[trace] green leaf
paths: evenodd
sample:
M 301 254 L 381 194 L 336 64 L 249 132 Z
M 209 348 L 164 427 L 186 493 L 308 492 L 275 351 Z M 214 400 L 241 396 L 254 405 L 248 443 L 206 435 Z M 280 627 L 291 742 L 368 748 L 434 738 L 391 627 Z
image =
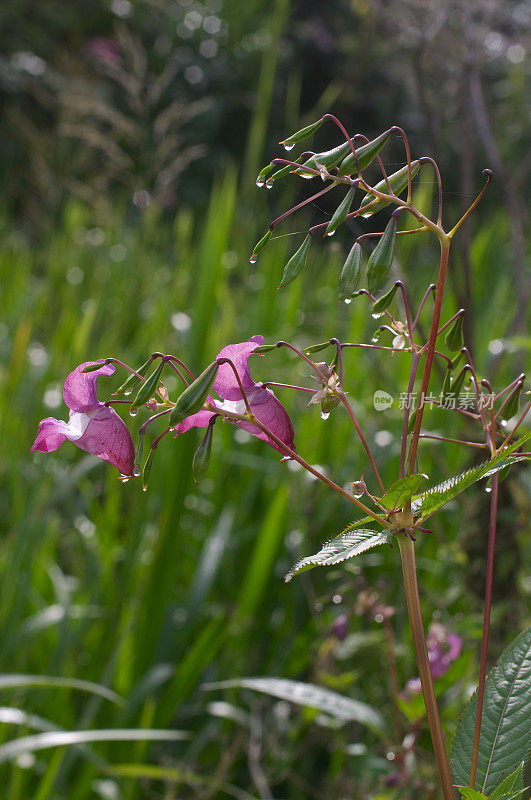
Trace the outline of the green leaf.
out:
M 499 785 L 502 778 L 516 769 L 529 755 L 529 732 L 531 728 L 531 693 L 529 689 L 531 682 L 531 627 L 521 633 L 513 643 L 505 650 L 497 664 L 489 673 L 486 680 L 476 784 L 480 790 L 489 794 Z M 452 745 L 452 772 L 455 783 L 460 785 L 468 782 L 470 773 L 476 711 L 477 697 L 476 692 L 462 714 Z
M 453 476 L 420 494 L 413 497 L 412 508 L 414 512 L 422 511 L 422 519 L 425 519 L 447 503 L 471 485 L 482 478 L 487 477 L 513 464 L 528 458 L 522 455 L 510 455 L 531 437 L 531 432 L 518 439 L 515 443 L 506 448 L 494 458 L 468 470 L 459 475 Z
M 393 483 L 386 493 L 378 501 L 389 510 L 394 510 L 403 507 L 407 501 L 416 493 L 421 483 L 426 478 L 425 474 L 415 473 L 399 479 Z
M 55 689 L 62 688 L 78 690 L 95 694 L 119 705 L 125 705 L 125 700 L 119 695 L 101 684 L 79 679 L 54 676 L 23 674 L 0 674 L 0 690 L 36 687 L 51 688 Z
M 378 243 L 369 258 L 367 272 L 367 282 L 370 293 L 380 286 L 385 279 L 391 267 L 393 259 L 396 240 L 397 219 L 392 215 Z
M 52 747 L 61 747 L 96 742 L 135 741 L 181 741 L 190 737 L 186 732 L 175 730 L 139 729 L 98 729 L 95 730 L 53 731 L 35 734 L 8 741 L 0 746 L 0 763 L 14 759 L 22 753 L 35 752 Z
M 365 529 L 359 529 L 348 533 L 345 533 L 326 542 L 317 554 L 299 560 L 285 576 L 285 582 L 291 581 L 295 574 L 311 569 L 316 566 L 329 566 L 337 564 L 358 555 L 371 548 L 378 545 L 392 542 L 392 536 L 388 531 L 376 532 Z
M 522 762 L 517 769 L 501 781 L 501 782 L 492 793 L 490 800 L 515 800 L 521 796 L 524 792 L 523 777 L 523 770 L 526 762 Z
M 458 786 L 458 788 L 462 798 L 465 800 L 490 800 L 487 796 L 480 792 L 472 789 L 466 786 Z
M 321 711 L 341 722 L 355 721 L 366 725 L 379 732 L 383 732 L 385 728 L 385 723 L 381 715 L 370 706 L 362 702 L 312 684 L 292 680 L 273 677 L 255 677 L 224 681 L 206 685 L 202 688 L 209 690 L 214 689 L 239 687 L 255 690 L 285 700 Z
M 301 246 L 291 258 L 285 266 L 282 278 L 278 288 L 280 288 L 292 282 L 300 273 L 306 264 L 308 252 L 311 242 L 311 235 L 308 234 L 305 238 Z
M 389 176 L 389 182 L 395 194 L 398 196 L 407 188 L 408 182 L 408 166 L 406 165 L 396 172 Z M 390 202 L 382 200 L 377 200 L 366 212 L 361 214 L 364 217 L 368 217 L 388 206 Z M 389 191 L 386 180 L 382 180 L 374 186 L 374 189 L 387 195 Z M 373 195 L 367 193 L 361 202 L 360 209 L 361 210 L 375 199 Z M 416 160 L 411 163 L 411 172 L 412 178 L 416 176 L 420 168 L 420 162 Z

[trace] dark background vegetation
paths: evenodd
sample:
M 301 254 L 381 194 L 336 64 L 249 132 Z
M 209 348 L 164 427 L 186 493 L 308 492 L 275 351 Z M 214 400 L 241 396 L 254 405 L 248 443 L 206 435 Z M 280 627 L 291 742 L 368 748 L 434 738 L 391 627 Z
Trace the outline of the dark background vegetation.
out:
M 446 223 L 459 217 L 481 187 L 481 169 L 491 166 L 497 178 L 484 203 L 455 240 L 445 315 L 467 306 L 466 332 L 479 370 L 500 389 L 524 368 L 531 343 L 525 326 L 529 292 L 525 239 L 525 204 L 530 168 L 526 102 L 530 9 L 526 2 L 332 0 L 328 1 L 160 0 L 3 0 L 0 6 L 0 71 L 1 141 L 0 496 L 1 544 L 0 670 L 24 676 L 16 690 L 0 675 L 0 773 L 8 800 L 137 800 L 141 798 L 412 798 L 437 797 L 423 711 L 402 716 L 401 727 L 419 746 L 409 754 L 407 787 L 397 785 L 401 740 L 393 727 L 384 628 L 363 611 L 364 591 L 397 610 L 391 623 L 401 686 L 415 673 L 396 552 L 383 549 L 339 570 L 311 572 L 286 587 L 280 579 L 295 558 L 311 552 L 350 521 L 349 510 L 300 472 L 289 471 L 268 448 L 218 424 L 211 471 L 196 490 L 189 465 L 198 440 L 194 432 L 159 449 L 147 495 L 135 481 L 121 486 L 113 469 L 67 445 L 51 456 L 28 455 L 40 417 L 64 414 L 60 392 L 65 375 L 80 361 L 112 355 L 138 365 L 154 349 L 175 352 L 199 370 L 225 344 L 258 333 L 307 345 L 333 335 L 369 342 L 375 324 L 362 302 L 336 307 L 337 276 L 350 241 L 362 231 L 357 223 L 314 252 L 304 278 L 277 296 L 278 277 L 297 237 L 279 236 L 252 268 L 247 257 L 271 218 L 306 195 L 307 186 L 292 178 L 269 194 L 255 188 L 257 169 L 281 152 L 275 142 L 329 110 L 341 117 L 348 129 L 372 136 L 394 123 L 406 128 L 415 154 L 436 157 L 444 174 Z M 439 693 L 448 736 L 477 676 L 487 515 L 483 485 L 434 518 L 434 532 L 417 545 L 425 622 L 437 619 L 464 637 L 464 654 Z M 529 475 L 517 467 L 502 485 L 493 617 L 492 659 L 529 619 Z M 376 387 L 398 395 L 408 380 L 407 356 L 389 360 L 348 353 L 345 378 L 353 404 L 375 447 L 385 483 L 395 475 L 400 426 L 399 409 L 376 415 L 371 402 Z M 388 725 L 387 735 L 242 688 L 203 690 L 204 683 L 250 676 L 272 676 L 308 681 L 382 709 Z M 342 484 L 368 471 L 356 440 L 339 410 L 326 422 L 297 398 L 281 394 L 295 421 L 298 450 Z M 190 732 L 186 742 L 115 744 L 37 750 L 30 740 L 16 752 L 2 747 L 17 738 L 55 729 L 111 731 L 118 728 L 172 728 Z M 395 270 L 407 280 L 415 304 L 436 274 L 436 249 L 409 239 L 400 243 Z M 419 464 L 432 482 L 472 465 L 475 456 L 454 445 L 424 443 Z M 258 378 L 304 382 L 305 371 L 282 352 L 253 366 Z M 113 689 L 122 699 L 118 704 L 90 692 L 54 686 L 49 676 L 85 679 Z M 473 438 L 466 424 L 434 411 L 425 422 L 429 430 Z M 324 202 L 280 232 L 294 234 L 335 207 Z M 430 177 L 422 178 L 416 199 L 429 205 L 435 189 Z M 348 616 L 349 636 L 340 643 L 332 626 L 339 613 Z M 404 158 L 397 139 L 384 154 L 388 167 Z M 325 127 L 318 134 L 319 147 L 338 143 L 336 131 Z

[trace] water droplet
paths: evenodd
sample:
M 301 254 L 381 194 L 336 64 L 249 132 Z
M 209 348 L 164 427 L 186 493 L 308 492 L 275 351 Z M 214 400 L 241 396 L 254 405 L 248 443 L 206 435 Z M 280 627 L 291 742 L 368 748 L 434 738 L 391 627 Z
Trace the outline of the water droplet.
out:
M 138 408 L 131 408 L 129 411 L 130 416 L 134 417 L 135 416 L 138 414 Z
M 354 493 L 353 496 L 355 499 L 359 499 L 363 497 L 363 493 Z
M 372 318 L 376 320 L 383 316 L 383 313 L 372 313 Z
M 344 303 L 348 305 L 351 304 L 352 301 L 351 298 L 345 298 Z
M 372 337 L 371 340 L 372 343 L 377 343 L 379 339 L 379 337 L 375 335 L 375 336 Z
M 329 418 L 330 414 L 330 412 L 321 412 L 321 419 L 326 420 Z
M 294 148 L 295 145 L 293 144 L 284 144 L 284 146 L 285 150 L 289 152 L 290 151 Z
M 271 190 L 273 188 L 274 182 L 272 179 L 268 179 L 265 183 L 265 187 L 267 190 Z
M 250 257 L 249 262 L 252 264 L 256 263 L 257 259 L 254 255 Z
M 299 177 L 300 177 L 307 180 L 312 179 L 315 177 L 316 177 L 314 173 L 301 173 Z
M 335 230 L 333 231 L 328 232 L 327 231 L 326 236 L 330 237 L 334 235 L 335 234 Z
M 146 486 L 148 485 L 144 485 L 142 488 L 143 491 L 146 492 L 148 487 Z
M 133 476 L 123 475 L 125 474 L 120 474 L 119 477 L 119 481 L 123 483 L 125 483 L 132 479 L 130 478 Z
M 488 487 L 485 487 L 485 492 L 487 493 L 491 493 L 492 489 L 490 486 L 486 486 Z
M 262 188 L 264 185 L 264 180 L 260 178 L 257 178 L 256 181 L 256 185 L 258 188 Z
M 133 471 L 133 475 L 136 477 L 139 477 L 141 473 L 141 471 L 140 467 L 134 467 Z
M 361 214 L 362 218 L 368 218 L 373 215 L 371 214 L 374 212 L 369 212 L 371 213 Z
M 507 420 L 503 419 L 501 421 L 501 425 L 505 427 L 507 426 L 508 422 Z

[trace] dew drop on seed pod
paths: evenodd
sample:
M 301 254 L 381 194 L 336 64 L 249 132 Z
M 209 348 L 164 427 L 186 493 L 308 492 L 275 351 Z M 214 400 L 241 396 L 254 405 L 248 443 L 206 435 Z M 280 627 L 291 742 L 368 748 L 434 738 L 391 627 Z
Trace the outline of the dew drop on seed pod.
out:
M 249 260 L 249 261 L 251 264 L 255 264 L 257 260 L 257 258 L 255 257 L 251 257 Z
M 372 313 L 372 318 L 376 320 L 383 316 L 383 313 Z
M 321 412 L 321 419 L 326 420 L 329 418 L 330 414 L 329 412 Z
M 124 483 L 128 482 L 131 478 L 131 476 L 123 475 L 125 474 L 120 474 L 119 477 L 119 481 L 123 483 Z
M 352 495 L 355 499 L 359 499 L 363 497 L 363 493 L 356 493 Z
M 256 186 L 259 188 L 263 187 L 265 183 L 264 179 L 258 178 L 256 180 Z
M 352 301 L 351 298 L 345 298 L 344 303 L 348 305 L 351 304 Z
M 284 149 L 289 152 L 290 151 L 294 148 L 295 145 L 293 144 L 284 144 Z
M 505 427 L 507 426 L 508 422 L 507 420 L 503 419 L 501 421 L 501 425 Z
M 377 343 L 378 341 L 378 336 L 374 336 L 371 338 L 371 342 L 373 343 Z
M 136 477 L 139 477 L 141 473 L 141 469 L 139 467 L 135 467 L 133 471 L 133 475 Z
M 130 416 L 134 417 L 135 416 L 138 414 L 138 408 L 131 408 L 129 411 Z
M 270 179 L 265 182 L 265 187 L 267 190 L 271 190 L 273 188 L 274 182 Z
M 487 493 L 491 493 L 492 490 L 490 486 L 486 486 L 488 487 L 485 487 L 485 492 Z

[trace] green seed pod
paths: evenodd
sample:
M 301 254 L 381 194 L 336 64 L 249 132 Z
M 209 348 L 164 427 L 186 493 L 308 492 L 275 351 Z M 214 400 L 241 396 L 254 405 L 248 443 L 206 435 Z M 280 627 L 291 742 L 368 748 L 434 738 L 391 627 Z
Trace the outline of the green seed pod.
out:
M 217 417 L 213 417 L 208 425 L 204 436 L 199 446 L 193 455 L 192 468 L 195 484 L 198 485 L 201 479 L 208 470 L 212 448 L 213 432 L 214 423 Z
M 300 247 L 287 263 L 285 267 L 281 281 L 278 288 L 280 288 L 292 282 L 299 274 L 306 264 L 308 252 L 311 242 L 311 235 L 308 234 Z
M 283 178 L 293 172 L 296 168 L 289 164 L 282 167 L 275 172 L 269 177 L 267 182 L 270 186 L 271 183 Z M 294 163 L 300 163 L 302 160 L 301 156 L 300 158 L 294 159 Z
M 160 377 L 165 364 L 165 362 L 161 359 L 160 363 L 150 377 L 142 384 L 130 408 L 130 412 L 138 408 L 150 399 L 155 393 L 158 388 Z
M 172 410 L 169 417 L 170 427 L 173 428 L 187 417 L 199 411 L 202 407 L 215 380 L 219 367 L 218 362 L 213 362 L 185 389 L 178 399 L 175 406 Z
M 461 392 L 463 385 L 468 374 L 468 369 L 463 368 L 456 377 L 452 380 L 451 387 L 451 391 L 455 393 L 456 396 Z
M 407 165 L 396 172 L 389 176 L 389 182 L 395 194 L 398 196 L 407 188 L 408 182 L 408 167 Z M 361 215 L 365 218 L 370 216 L 389 205 L 388 201 L 378 200 L 366 213 Z M 377 191 L 387 194 L 388 192 L 387 182 L 383 179 L 374 187 Z M 420 162 L 416 160 L 411 163 L 411 172 L 412 178 L 416 176 L 420 168 Z M 363 199 L 360 206 L 360 210 L 370 203 L 375 199 L 371 194 L 366 194 Z
M 460 314 L 453 323 L 448 330 L 445 337 L 445 343 L 449 350 L 454 351 L 460 350 L 464 346 L 463 327 L 463 319 L 464 315 Z
M 389 221 L 383 234 L 375 248 L 371 254 L 368 261 L 367 278 L 369 291 L 372 292 L 380 286 L 385 279 L 390 269 L 393 260 L 396 237 L 396 230 L 397 224 L 396 217 L 392 216 Z
M 318 344 L 312 345 L 304 349 L 305 354 L 311 354 L 323 351 L 325 349 L 331 346 L 331 342 L 324 342 Z
M 354 186 L 348 191 L 343 200 L 334 213 L 326 229 L 326 235 L 330 236 L 333 235 L 336 230 L 345 220 L 350 210 L 355 191 Z
M 515 391 L 506 404 L 503 409 L 503 417 L 508 420 L 517 414 L 519 410 L 519 405 L 520 397 L 523 385 L 521 382 L 517 386 Z
M 130 395 L 140 381 L 139 375 L 144 377 L 148 371 L 153 359 L 151 356 L 137 371 L 138 375 L 132 374 L 128 377 L 124 383 L 116 390 L 115 395 L 122 394 L 126 396 Z
M 464 358 L 465 354 L 463 352 L 459 352 L 457 356 L 454 358 L 452 362 L 454 371 L 457 369 L 460 364 L 460 362 L 465 359 Z
M 410 415 L 408 423 L 408 433 L 412 433 L 414 429 L 418 409 L 415 409 Z
M 265 235 L 261 238 L 253 248 L 253 252 L 250 258 L 251 262 L 256 261 L 257 256 L 261 253 L 268 243 L 272 235 L 272 230 L 268 230 Z
M 291 149 L 295 145 L 305 140 L 314 134 L 323 124 L 324 120 L 322 119 L 305 127 L 279 143 L 287 149 Z
M 392 131 L 386 131 L 375 139 L 356 149 L 356 155 L 358 159 L 359 167 L 360 171 L 365 170 L 370 164 L 388 140 Z M 339 176 L 349 175 L 358 171 L 354 156 L 351 151 L 340 164 L 338 172 Z
M 133 475 L 140 475 L 142 470 L 141 465 L 142 465 L 144 450 L 144 444 L 145 434 L 139 434 L 138 445 L 136 451 L 134 464 Z
M 265 354 L 277 349 L 277 348 L 276 344 L 271 344 L 269 345 L 263 345 L 256 348 L 253 352 L 255 354 Z
M 379 315 L 383 313 L 388 307 L 392 301 L 395 295 L 398 288 L 396 283 L 392 288 L 375 302 L 373 306 L 372 313 L 374 315 Z
M 349 142 L 345 142 L 337 147 L 325 152 L 318 153 L 310 157 L 300 168 L 295 171 L 295 174 L 308 178 L 317 177 L 310 173 L 304 173 L 304 166 L 314 169 L 319 169 L 320 166 L 324 166 L 328 170 L 332 169 L 340 163 L 350 150 Z
M 355 292 L 359 284 L 361 275 L 361 257 L 362 249 L 359 243 L 355 242 L 348 255 L 341 272 L 339 286 L 339 301 L 350 301 L 350 299 Z
M 146 491 L 147 489 L 149 477 L 152 467 L 154 459 L 155 449 L 151 448 L 143 470 L 143 490 Z
M 258 188 L 264 187 L 265 179 L 274 168 L 274 164 L 270 163 L 263 168 L 259 173 L 256 179 L 256 184 Z
M 446 371 L 443 383 L 442 392 L 444 396 L 448 395 L 453 390 L 452 383 L 452 369 L 450 366 Z

